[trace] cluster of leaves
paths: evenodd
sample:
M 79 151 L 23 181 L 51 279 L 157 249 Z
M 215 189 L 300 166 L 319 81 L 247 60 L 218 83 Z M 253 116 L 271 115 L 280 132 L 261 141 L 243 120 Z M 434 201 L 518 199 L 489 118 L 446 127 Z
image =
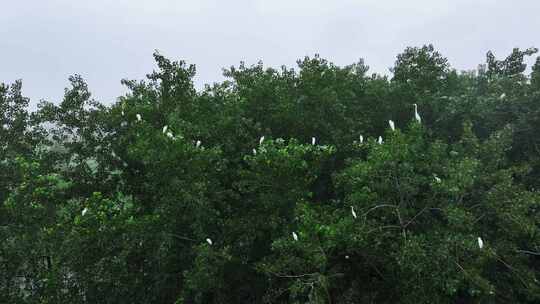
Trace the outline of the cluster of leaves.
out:
M 28 111 L 29 100 L 23 96 L 21 82 L 0 86 L 0 300 L 9 303 L 536 303 L 540 302 L 540 180 L 540 58 L 527 75 L 524 59 L 538 50 L 516 50 L 500 61 L 491 52 L 479 70 L 459 73 L 431 45 L 407 49 L 397 57 L 392 77 L 370 75 L 363 61 L 341 68 L 317 56 L 298 61 L 298 69 L 240 65 L 223 71 L 228 80 L 198 91 L 194 87 L 195 66 L 154 55 L 158 68 L 143 81 L 123 80 L 130 92 L 109 106 L 94 101 L 82 77 L 73 75 L 61 103 L 41 102 L 35 112 Z M 418 106 L 421 122 L 415 119 L 413 104 Z M 396 128 L 390 128 L 387 121 L 394 120 Z

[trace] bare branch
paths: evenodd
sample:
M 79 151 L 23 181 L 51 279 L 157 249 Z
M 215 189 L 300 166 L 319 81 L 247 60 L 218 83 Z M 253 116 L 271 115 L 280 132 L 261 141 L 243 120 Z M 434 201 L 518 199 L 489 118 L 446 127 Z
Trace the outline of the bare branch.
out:
M 516 250 L 516 252 L 521 253 L 527 254 L 531 255 L 540 256 L 540 252 L 535 252 L 527 250 Z
M 397 208 L 397 206 L 389 204 L 380 204 L 382 205 L 378 205 L 371 208 L 362 215 L 365 216 L 372 211 L 377 209 L 380 208 L 386 207 Z

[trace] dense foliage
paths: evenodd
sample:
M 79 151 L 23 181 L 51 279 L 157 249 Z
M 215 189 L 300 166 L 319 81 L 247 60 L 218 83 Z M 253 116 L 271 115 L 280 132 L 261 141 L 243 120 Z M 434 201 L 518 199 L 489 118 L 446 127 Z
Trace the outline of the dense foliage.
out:
M 196 66 L 154 55 L 158 68 L 143 81 L 123 80 L 130 92 L 109 106 L 93 100 L 84 79 L 74 75 L 61 102 L 41 102 L 35 112 L 28 111 L 29 100 L 23 96 L 21 82 L 0 85 L 0 303 L 540 303 L 540 104 L 540 57 L 528 73 L 524 61 L 538 50 L 514 50 L 506 59 L 498 59 L 489 51 L 485 64 L 473 71 L 459 73 L 430 45 L 407 49 L 397 57 L 391 76 L 370 75 L 363 61 L 341 68 L 317 56 L 298 61 L 298 69 L 240 65 L 223 71 L 228 80 L 197 91 L 192 83 Z

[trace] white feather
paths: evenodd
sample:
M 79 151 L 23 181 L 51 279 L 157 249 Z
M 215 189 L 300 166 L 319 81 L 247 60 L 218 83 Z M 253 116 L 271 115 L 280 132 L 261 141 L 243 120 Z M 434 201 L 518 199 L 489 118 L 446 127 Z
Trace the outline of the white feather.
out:
M 395 131 L 395 125 L 393 121 L 391 120 L 389 120 L 389 124 L 392 131 Z
M 415 114 L 415 118 L 417 121 L 417 122 L 421 123 L 421 118 L 418 112 L 417 105 L 418 104 L 414 104 Z
M 477 238 L 479 248 L 482 249 L 484 245 L 483 241 L 479 236 L 478 239 Z

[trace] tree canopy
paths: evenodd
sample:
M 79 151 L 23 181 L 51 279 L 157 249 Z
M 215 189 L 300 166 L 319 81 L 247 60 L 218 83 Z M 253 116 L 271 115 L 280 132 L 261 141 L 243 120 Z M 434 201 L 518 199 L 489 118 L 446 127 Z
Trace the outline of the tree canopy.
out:
M 485 62 L 472 71 L 459 72 L 431 45 L 407 48 L 398 55 L 390 76 L 371 74 L 363 61 L 340 67 L 317 55 L 298 60 L 297 67 L 265 68 L 262 62 L 249 66 L 244 63 L 224 70 L 225 81 L 196 90 L 193 82 L 196 66 L 154 54 L 157 68 L 143 80 L 121 80 L 130 91 L 112 104 L 97 102 L 81 75 L 72 75 L 62 101 L 42 101 L 34 112 L 29 110 L 29 99 L 23 96 L 21 81 L 0 85 L 0 302 L 13 303 L 532 303 L 540 301 L 540 56 L 528 73 L 524 58 L 535 55 L 538 49 L 515 50 L 503 60 L 488 51 Z

